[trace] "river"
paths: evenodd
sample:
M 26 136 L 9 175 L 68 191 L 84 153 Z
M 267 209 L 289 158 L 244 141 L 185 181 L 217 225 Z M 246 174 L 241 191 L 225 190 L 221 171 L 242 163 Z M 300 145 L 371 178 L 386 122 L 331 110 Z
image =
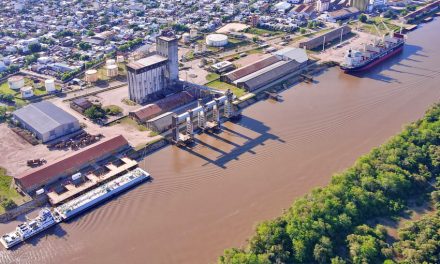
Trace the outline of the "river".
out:
M 411 33 L 403 53 L 378 66 L 375 70 L 361 76 L 346 75 L 335 67 L 317 77 L 314 84 L 298 84 L 282 93 L 282 102 L 262 101 L 244 110 L 242 120 L 237 123 L 226 123 L 223 133 L 197 136 L 197 145 L 191 149 L 180 149 L 174 146 L 168 146 L 147 157 L 140 165 L 152 174 L 154 180 L 150 183 L 143 184 L 67 223 L 62 224 L 10 251 L 0 250 L 0 263 L 213 263 L 225 248 L 243 246 L 252 234 L 257 223 L 278 216 L 294 199 L 328 183 L 331 175 L 348 167 L 359 157 L 400 131 L 403 125 L 420 118 L 428 107 L 440 99 L 440 43 L 439 18 Z M 16 225 L 16 221 L 0 226 L 0 232 L 8 231 Z

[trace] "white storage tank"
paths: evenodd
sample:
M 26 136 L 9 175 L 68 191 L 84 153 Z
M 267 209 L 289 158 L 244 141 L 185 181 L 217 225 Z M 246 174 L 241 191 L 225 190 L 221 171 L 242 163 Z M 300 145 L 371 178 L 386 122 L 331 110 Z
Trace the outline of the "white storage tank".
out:
M 54 79 L 49 79 L 45 80 L 45 88 L 47 93 L 54 92 L 56 90 L 55 83 Z
M 118 63 L 121 63 L 125 61 L 125 59 L 123 55 L 118 55 L 116 59 Z
M 184 43 L 189 43 L 191 39 L 190 36 L 190 34 L 189 33 L 185 33 L 182 35 L 182 39 Z
M 10 88 L 14 90 L 18 90 L 22 88 L 24 85 L 25 84 L 24 77 L 19 75 L 15 75 L 17 76 L 13 76 L 9 78 L 8 79 L 8 83 Z
M 108 65 L 106 66 L 107 72 L 107 77 L 114 77 L 118 76 L 118 66 L 114 64 L 112 65 Z
M 114 59 L 107 59 L 106 61 L 106 65 L 115 65 L 116 64 L 116 60 Z
M 33 96 L 34 95 L 33 90 L 34 89 L 30 86 L 25 86 L 24 88 L 23 86 L 20 90 L 22 98 L 29 98 Z
M 194 28 L 194 27 L 190 29 L 190 38 L 196 38 L 198 33 L 198 32 L 197 28 Z
M 86 82 L 90 82 L 92 83 L 98 81 L 98 74 L 97 70 L 93 69 L 89 70 L 88 69 L 85 73 L 85 80 Z
M 228 42 L 228 38 L 226 35 L 220 34 L 211 34 L 206 37 L 206 44 L 213 47 L 220 47 L 225 46 Z

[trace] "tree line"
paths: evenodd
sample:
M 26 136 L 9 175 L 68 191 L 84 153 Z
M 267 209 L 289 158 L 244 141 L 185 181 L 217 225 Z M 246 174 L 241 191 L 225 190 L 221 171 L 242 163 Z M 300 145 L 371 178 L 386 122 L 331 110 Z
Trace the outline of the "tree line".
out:
M 256 229 L 256 233 L 250 240 L 247 247 L 243 249 L 227 249 L 217 262 L 222 263 L 380 263 L 440 263 L 439 230 L 438 214 L 436 219 L 422 221 L 401 231 L 401 240 L 393 244 L 386 243 L 386 230 L 380 225 L 375 226 L 371 225 L 374 219 L 386 217 L 399 217 L 406 208 L 409 200 L 415 197 L 425 197 L 431 192 L 436 200 L 440 195 L 437 191 L 436 181 L 440 170 L 440 103 L 428 110 L 423 118 L 409 125 L 400 133 L 381 146 L 374 149 L 368 154 L 359 158 L 354 165 L 342 173 L 334 175 L 328 186 L 315 189 L 309 194 L 295 201 L 283 215 L 273 220 L 260 223 Z M 430 228 L 424 235 L 410 230 L 420 230 L 429 224 Z

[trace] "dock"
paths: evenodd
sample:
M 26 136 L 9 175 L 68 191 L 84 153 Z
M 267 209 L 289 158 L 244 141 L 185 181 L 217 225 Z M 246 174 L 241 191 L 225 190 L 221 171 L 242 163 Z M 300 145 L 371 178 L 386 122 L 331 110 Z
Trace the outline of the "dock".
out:
M 49 201 L 52 205 L 56 205 L 61 203 L 74 197 L 82 193 L 91 189 L 101 183 L 111 179 L 126 171 L 132 169 L 138 165 L 137 162 L 126 157 L 120 159 L 125 163 L 123 165 L 117 166 L 113 164 L 108 164 L 104 166 L 108 169 L 108 172 L 103 175 L 98 176 L 92 173 L 84 176 L 85 181 L 81 184 L 77 185 L 70 183 L 63 186 L 68 190 L 59 194 L 54 191 L 48 193 Z
M 305 82 L 313 82 L 313 76 L 306 74 L 301 74 L 300 76 L 302 77 Z

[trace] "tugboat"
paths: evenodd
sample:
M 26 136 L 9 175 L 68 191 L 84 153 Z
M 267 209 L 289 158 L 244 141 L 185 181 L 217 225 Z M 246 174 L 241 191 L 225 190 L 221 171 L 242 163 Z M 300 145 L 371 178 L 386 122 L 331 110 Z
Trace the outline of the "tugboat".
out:
M 344 62 L 339 67 L 347 73 L 355 72 L 359 72 L 367 70 L 381 62 L 397 54 L 402 51 L 405 43 L 405 35 L 398 33 L 393 33 L 393 36 L 384 36 L 382 40 L 376 42 L 371 45 L 366 44 L 363 50 L 355 50 L 349 49 L 344 58 Z

